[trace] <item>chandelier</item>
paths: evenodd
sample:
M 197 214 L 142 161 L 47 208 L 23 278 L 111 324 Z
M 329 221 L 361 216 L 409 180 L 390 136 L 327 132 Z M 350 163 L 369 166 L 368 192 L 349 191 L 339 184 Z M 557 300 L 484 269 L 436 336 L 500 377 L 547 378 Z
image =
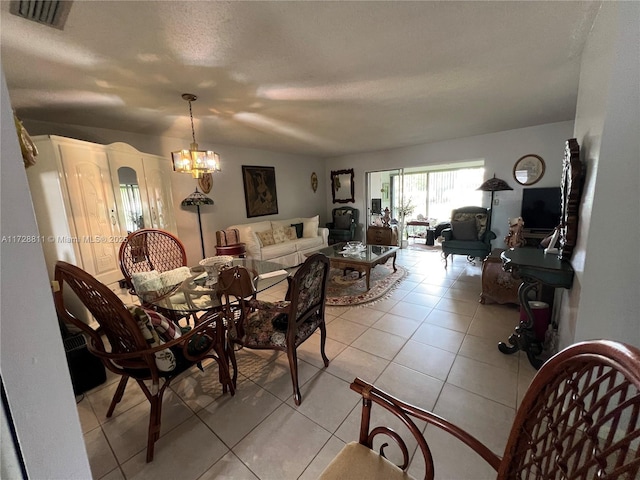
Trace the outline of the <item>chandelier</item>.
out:
M 193 142 L 190 144 L 190 148 L 172 152 L 172 158 L 173 170 L 176 172 L 192 174 L 193 178 L 201 178 L 204 174 L 217 172 L 221 171 L 219 154 L 212 151 L 199 150 L 196 142 L 191 103 L 197 99 L 196 95 L 185 93 L 181 97 L 189 103 L 189 111 L 191 123 L 192 137 Z

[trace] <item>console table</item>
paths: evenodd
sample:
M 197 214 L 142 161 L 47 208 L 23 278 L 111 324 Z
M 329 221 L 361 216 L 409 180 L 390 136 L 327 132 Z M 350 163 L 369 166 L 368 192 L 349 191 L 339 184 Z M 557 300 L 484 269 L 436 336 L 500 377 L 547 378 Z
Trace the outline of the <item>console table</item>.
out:
M 498 349 L 505 354 L 511 354 L 521 350 L 526 353 L 529 361 L 534 368 L 538 369 L 545 360 L 538 357 L 543 351 L 543 342 L 537 339 L 534 330 L 534 316 L 528 301 L 528 293 L 539 284 L 545 285 L 555 288 L 571 288 L 574 275 L 574 271 L 568 260 L 560 259 L 554 254 L 545 254 L 541 249 L 517 248 L 504 251 L 501 255 L 504 269 L 522 281 L 518 291 L 520 304 L 526 313 L 526 319 L 521 321 L 512 335 L 508 338 L 509 346 L 504 342 L 499 342 Z
M 369 226 L 367 230 L 366 241 L 367 245 L 381 245 L 394 246 L 398 245 L 398 240 L 397 227 L 393 226 L 388 227 L 380 226 Z

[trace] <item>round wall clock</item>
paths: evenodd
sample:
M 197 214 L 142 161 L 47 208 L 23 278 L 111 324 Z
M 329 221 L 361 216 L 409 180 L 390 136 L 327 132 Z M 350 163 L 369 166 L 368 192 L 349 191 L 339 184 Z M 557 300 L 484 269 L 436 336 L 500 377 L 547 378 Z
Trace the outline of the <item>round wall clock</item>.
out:
M 513 170 L 513 177 L 519 184 L 527 186 L 537 183 L 542 177 L 545 171 L 545 163 L 541 156 L 530 154 L 522 157 L 516 161 Z

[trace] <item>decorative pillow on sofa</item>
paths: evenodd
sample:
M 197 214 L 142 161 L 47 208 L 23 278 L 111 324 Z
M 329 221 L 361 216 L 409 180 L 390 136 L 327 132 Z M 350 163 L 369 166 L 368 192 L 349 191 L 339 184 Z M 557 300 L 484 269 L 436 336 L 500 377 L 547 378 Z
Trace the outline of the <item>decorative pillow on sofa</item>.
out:
M 285 234 L 288 240 L 297 240 L 298 237 L 297 232 L 295 227 L 291 226 L 287 227 L 285 227 Z
M 318 236 L 319 215 L 314 216 L 316 217 L 307 218 L 303 218 L 303 238 L 314 238 Z
M 294 227 L 296 231 L 297 238 L 302 238 L 303 236 L 303 223 L 298 223 L 296 224 L 291 224 L 291 227 Z
M 286 241 L 287 237 L 285 231 L 285 227 L 281 226 L 278 226 L 272 230 L 273 234 L 273 238 L 275 243 L 282 243 Z
M 258 237 L 260 242 L 263 247 L 265 246 L 274 245 L 275 243 L 274 237 L 273 234 L 273 230 L 265 230 L 267 231 L 259 232 L 255 232 Z
M 350 229 L 350 227 L 352 222 L 352 218 L 350 212 L 349 214 L 341 215 L 336 216 L 334 220 L 334 227 L 337 229 L 346 230 Z
M 476 223 L 475 218 L 471 220 L 463 221 L 452 221 L 451 223 L 452 235 L 454 240 L 460 240 L 471 241 L 478 240 Z

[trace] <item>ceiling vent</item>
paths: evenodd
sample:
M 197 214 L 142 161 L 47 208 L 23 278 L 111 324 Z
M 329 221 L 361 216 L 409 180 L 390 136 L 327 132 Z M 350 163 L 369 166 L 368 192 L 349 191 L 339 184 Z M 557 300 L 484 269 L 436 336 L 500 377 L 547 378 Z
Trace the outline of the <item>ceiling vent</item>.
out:
M 19 0 L 13 0 L 10 4 L 10 13 L 38 23 L 62 30 L 66 22 L 73 1 L 57 1 L 27 0 L 23 1 Z

